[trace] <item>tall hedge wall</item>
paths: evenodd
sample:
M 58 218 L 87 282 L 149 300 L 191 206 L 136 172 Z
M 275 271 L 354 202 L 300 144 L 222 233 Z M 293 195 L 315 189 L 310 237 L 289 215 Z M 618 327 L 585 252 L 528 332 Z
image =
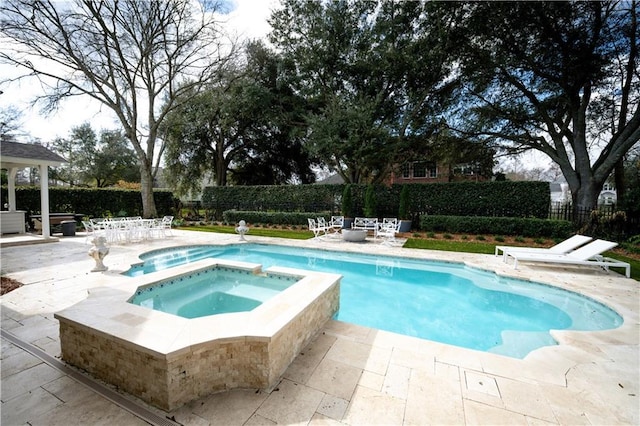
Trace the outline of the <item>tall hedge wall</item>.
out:
M 221 219 L 223 211 L 230 210 L 258 211 L 307 212 L 326 212 L 336 213 L 340 212 L 340 203 L 343 185 L 282 185 L 280 186 L 241 186 L 219 187 L 208 187 L 204 189 L 202 199 L 203 207 L 213 211 L 216 218 Z
M 407 184 L 409 192 L 409 211 L 413 220 L 418 223 L 420 216 L 424 214 L 467 216 L 511 217 L 526 217 L 547 218 L 550 205 L 550 190 L 547 182 L 507 182 L 465 182 L 422 184 Z M 304 212 L 326 212 L 330 214 L 340 213 L 343 185 L 248 186 L 222 187 L 206 187 L 203 193 L 203 206 L 212 211 L 218 219 L 222 219 L 222 213 L 226 210 Z M 403 185 L 375 186 L 376 212 L 377 217 L 398 217 L 400 192 Z M 364 202 L 367 185 L 351 185 L 352 191 L 354 216 L 362 216 L 364 211 Z
M 137 190 L 114 189 L 108 188 L 85 188 L 49 187 L 49 206 L 50 212 L 71 212 L 91 217 L 124 216 L 141 216 L 143 211 L 141 193 Z M 40 188 L 18 186 L 16 190 L 16 206 L 18 210 L 24 210 L 34 214 L 39 214 L 41 207 Z M 172 191 L 158 190 L 154 192 L 157 212 L 159 216 L 174 215 L 180 202 L 173 195 Z M 8 198 L 7 188 L 3 186 L 1 190 L 2 203 L 4 204 Z

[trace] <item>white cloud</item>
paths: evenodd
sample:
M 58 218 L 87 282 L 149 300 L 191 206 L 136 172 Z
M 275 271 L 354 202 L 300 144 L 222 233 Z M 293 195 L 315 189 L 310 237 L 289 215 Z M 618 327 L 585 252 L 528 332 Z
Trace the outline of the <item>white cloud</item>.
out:
M 58 111 L 47 116 L 41 114 L 38 107 L 30 107 L 31 100 L 44 93 L 44 89 L 35 78 L 23 80 L 20 84 L 16 83 L 0 87 L 0 109 L 12 106 L 23 111 L 23 128 L 25 135 L 20 136 L 20 141 L 26 142 L 35 139 L 39 139 L 44 143 L 49 142 L 58 137 L 67 137 L 71 129 L 88 121 L 96 131 L 103 129 L 117 129 L 122 128 L 111 110 L 100 103 L 84 97 L 78 97 L 63 101 Z M 224 16 L 226 30 L 243 38 L 252 39 L 265 37 L 270 30 L 267 20 L 273 10 L 278 4 L 279 0 L 233 0 L 232 11 Z M 4 65 L 0 65 L 0 73 L 3 78 L 17 74 L 17 69 Z
M 228 20 L 227 24 L 228 28 L 233 29 L 237 32 L 240 37 L 250 39 L 263 38 L 271 29 L 267 21 L 271 13 L 279 4 L 279 0 L 234 0 L 235 9 L 227 15 Z

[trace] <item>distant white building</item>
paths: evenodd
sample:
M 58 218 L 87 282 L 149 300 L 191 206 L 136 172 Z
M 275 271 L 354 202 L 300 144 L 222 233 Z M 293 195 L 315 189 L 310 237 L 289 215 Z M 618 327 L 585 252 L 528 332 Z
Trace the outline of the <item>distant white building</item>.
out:
M 565 204 L 571 202 L 571 196 L 570 192 L 568 188 L 568 184 L 564 182 L 550 182 L 550 188 L 551 204 Z
M 599 195 L 598 200 L 598 205 L 609 205 L 616 204 L 617 200 L 617 193 L 613 185 L 608 183 L 604 183 L 602 190 Z
M 565 204 L 571 202 L 571 193 L 568 187 L 568 184 L 564 182 L 550 182 L 550 188 L 551 204 Z M 615 188 L 610 183 L 605 183 L 598 197 L 598 205 L 614 205 L 617 201 L 617 194 Z

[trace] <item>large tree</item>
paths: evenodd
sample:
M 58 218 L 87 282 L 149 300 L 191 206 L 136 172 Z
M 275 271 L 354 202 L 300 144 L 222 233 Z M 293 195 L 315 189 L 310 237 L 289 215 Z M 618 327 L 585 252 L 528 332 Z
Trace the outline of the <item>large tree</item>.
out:
M 211 173 L 216 185 L 225 186 L 231 178 L 235 184 L 281 184 L 293 181 L 310 182 L 313 178 L 309 156 L 302 148 L 299 127 L 302 104 L 289 86 L 284 64 L 260 42 L 251 42 L 246 45 L 244 62 L 228 72 L 214 84 L 208 85 L 206 90 L 170 113 L 163 128 L 167 144 L 166 166 L 170 182 L 182 193 L 196 193 L 200 191 L 202 179 Z
M 384 180 L 393 164 L 404 159 L 414 142 L 425 143 L 437 128 L 444 111 L 453 98 L 452 91 L 455 87 L 453 55 L 454 49 L 448 34 L 452 30 L 451 21 L 429 2 L 408 2 L 341 0 L 322 2 L 299 0 L 284 0 L 281 8 L 273 12 L 269 22 L 273 28 L 270 39 L 284 58 L 295 65 L 298 76 L 296 90 L 310 103 L 309 126 L 309 149 L 343 177 L 346 182 L 378 182 Z
M 72 186 L 87 185 L 83 175 L 86 170 L 90 169 L 98 150 L 97 141 L 98 143 L 97 135 L 89 123 L 83 123 L 82 125 L 73 127 L 66 138 L 59 137 L 54 140 L 52 144 L 52 149 L 67 160 L 67 164 L 60 167 L 55 168 L 50 171 L 51 177 L 56 180 L 64 182 Z
M 187 93 L 196 95 L 202 82 L 214 80 L 219 69 L 230 56 L 228 48 L 218 49 L 222 38 L 214 13 L 218 5 L 209 1 L 173 0 L 141 1 L 137 0 L 76 0 L 65 2 L 42 0 L 3 0 L 0 4 L 0 31 L 3 47 L 0 51 L 0 62 L 17 66 L 26 72 L 20 77 L 37 76 L 49 90 L 39 98 L 53 109 L 61 100 L 76 96 L 87 96 L 100 102 L 115 113 L 138 157 L 144 217 L 156 216 L 153 186 L 157 163 L 162 155 L 163 147 L 158 137 L 158 130 L 166 114 L 188 99 Z
M 627 1 L 490 3 L 482 2 L 446 4 L 442 6 L 458 21 L 460 46 L 463 57 L 461 70 L 468 80 L 469 108 L 464 110 L 455 127 L 463 133 L 489 137 L 513 153 L 532 149 L 543 152 L 559 165 L 571 191 L 575 210 L 595 208 L 602 185 L 623 157 L 640 140 L 640 75 L 638 65 L 638 2 Z
M 51 170 L 51 177 L 74 186 L 86 186 L 107 187 L 115 184 L 120 180 L 131 182 L 139 177 L 137 159 L 135 153 L 128 145 L 128 141 L 121 131 L 113 130 L 102 130 L 98 136 L 89 122 L 72 128 L 67 138 L 56 138 L 51 147 L 69 162 L 65 165 Z

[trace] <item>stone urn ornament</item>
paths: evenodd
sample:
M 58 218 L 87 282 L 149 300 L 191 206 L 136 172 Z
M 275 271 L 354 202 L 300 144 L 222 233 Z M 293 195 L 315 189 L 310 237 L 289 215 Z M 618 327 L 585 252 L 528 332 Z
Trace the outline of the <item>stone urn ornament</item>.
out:
M 244 236 L 248 231 L 249 233 L 249 228 L 244 220 L 240 220 L 238 226 L 237 228 L 236 226 L 236 231 L 240 236 L 240 241 L 246 241 L 244 237 Z
M 103 260 L 105 256 L 109 253 L 109 249 L 106 245 L 107 239 L 103 236 L 100 236 L 93 238 L 92 243 L 94 246 L 89 250 L 88 255 L 94 259 L 96 263 L 95 267 L 90 272 L 98 272 L 105 271 L 109 268 L 103 264 Z

